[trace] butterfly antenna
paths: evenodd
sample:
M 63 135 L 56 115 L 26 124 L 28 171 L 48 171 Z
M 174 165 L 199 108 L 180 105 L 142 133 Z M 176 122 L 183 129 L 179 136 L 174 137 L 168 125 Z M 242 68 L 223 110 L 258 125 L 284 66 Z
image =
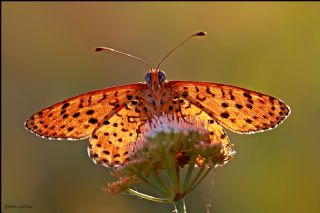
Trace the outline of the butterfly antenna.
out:
M 165 59 L 173 52 L 178 48 L 184 44 L 192 38 L 196 36 L 204 36 L 208 34 L 205 32 L 199 32 L 197 33 L 196 33 L 188 37 L 174 48 L 167 54 L 166 54 L 160 62 L 157 67 L 158 70 L 160 66 Z
M 111 51 L 122 55 L 126 55 L 125 56 L 133 58 L 143 63 L 149 67 L 151 71 L 152 67 L 149 64 L 140 58 L 127 53 L 123 52 L 107 47 L 99 47 L 95 48 L 96 53 L 97 52 L 104 51 Z

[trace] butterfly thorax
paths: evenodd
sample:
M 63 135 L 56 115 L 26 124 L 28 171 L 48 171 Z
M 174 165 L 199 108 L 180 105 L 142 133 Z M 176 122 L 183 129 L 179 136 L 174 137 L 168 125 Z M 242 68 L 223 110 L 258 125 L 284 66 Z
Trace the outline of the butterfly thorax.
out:
M 154 91 L 150 90 L 146 93 L 145 101 L 146 99 L 148 105 L 150 109 L 151 107 L 155 113 L 160 115 L 163 110 L 163 108 L 168 102 L 170 98 L 169 91 L 165 90 L 163 87 L 155 93 Z M 160 113 L 157 113 L 158 112 Z
M 159 112 L 159 114 L 162 110 L 163 105 L 168 101 L 169 97 L 168 92 L 165 88 L 164 85 L 166 81 L 166 76 L 164 72 L 159 70 L 160 69 L 151 69 L 145 76 L 146 84 L 148 85 L 148 89 L 145 95 L 145 99 L 147 103 L 147 105 L 155 111 L 155 113 Z

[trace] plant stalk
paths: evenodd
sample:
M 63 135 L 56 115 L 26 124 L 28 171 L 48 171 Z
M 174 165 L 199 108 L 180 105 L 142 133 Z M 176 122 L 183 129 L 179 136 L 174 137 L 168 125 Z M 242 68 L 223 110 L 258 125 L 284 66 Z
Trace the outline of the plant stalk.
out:
M 180 200 L 174 202 L 175 209 L 176 213 L 184 213 L 188 212 L 186 210 L 185 200 L 183 197 L 182 199 L 178 199 Z
M 164 203 L 168 203 L 169 201 L 168 199 L 162 198 L 158 198 L 148 195 L 144 194 L 130 188 L 129 187 L 127 191 L 129 191 L 127 192 L 138 197 L 144 199 L 156 202 Z

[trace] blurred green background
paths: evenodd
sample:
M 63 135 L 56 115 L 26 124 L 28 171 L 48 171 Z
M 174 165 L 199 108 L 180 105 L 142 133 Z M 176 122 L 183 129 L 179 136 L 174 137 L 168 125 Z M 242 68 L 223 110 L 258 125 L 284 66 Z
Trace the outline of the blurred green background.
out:
M 94 165 L 86 153 L 87 141 L 51 141 L 37 137 L 24 129 L 23 124 L 28 116 L 40 109 L 64 99 L 95 89 L 143 81 L 147 68 L 142 64 L 118 55 L 92 52 L 94 47 L 102 45 L 122 50 L 140 57 L 154 65 L 172 48 L 185 37 L 200 30 L 208 31 L 208 37 L 197 38 L 175 52 L 162 66 L 169 80 L 203 80 L 234 85 L 259 91 L 282 99 L 291 107 L 292 113 L 285 123 L 275 130 L 253 135 L 239 135 L 229 132 L 229 136 L 234 144 L 238 155 L 226 166 L 218 169 L 197 188 L 187 199 L 188 212 L 208 212 L 223 213 L 240 212 L 251 213 L 304 212 L 313 213 L 320 212 L 320 175 L 319 156 L 320 142 L 318 138 L 320 111 L 320 26 L 320 3 L 273 3 L 197 2 L 172 3 L 166 2 L 148 3 L 114 2 L 86 3 L 52 2 L 42 3 L 2 2 L 2 203 L 3 212 L 151 212 L 171 212 L 171 205 L 153 203 L 123 194 L 108 197 L 100 189 L 102 185 L 111 180 L 108 169 Z M 31 205 L 32 209 L 4 209 L 9 204 L 14 205 L 24 204 Z

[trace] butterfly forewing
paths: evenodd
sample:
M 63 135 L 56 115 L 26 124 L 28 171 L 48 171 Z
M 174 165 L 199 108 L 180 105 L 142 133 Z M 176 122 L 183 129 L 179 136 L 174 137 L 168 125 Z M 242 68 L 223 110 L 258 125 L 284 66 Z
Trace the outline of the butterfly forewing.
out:
M 268 129 L 273 128 L 284 120 L 289 115 L 290 111 L 289 107 L 280 100 L 273 97 L 256 92 L 233 86 L 214 83 L 183 81 L 171 81 L 166 84 L 167 90 L 176 91 L 181 96 L 205 112 L 211 117 L 230 130 L 240 133 L 251 133 Z
M 91 92 L 71 98 L 41 110 L 33 115 L 26 121 L 25 126 L 30 130 L 38 135 L 45 137 L 57 139 L 80 139 L 89 137 L 97 126 L 104 118 L 109 117 L 116 113 L 119 107 L 126 102 L 134 95 L 146 89 L 146 85 L 141 83 L 142 84 L 134 84 L 104 89 Z

